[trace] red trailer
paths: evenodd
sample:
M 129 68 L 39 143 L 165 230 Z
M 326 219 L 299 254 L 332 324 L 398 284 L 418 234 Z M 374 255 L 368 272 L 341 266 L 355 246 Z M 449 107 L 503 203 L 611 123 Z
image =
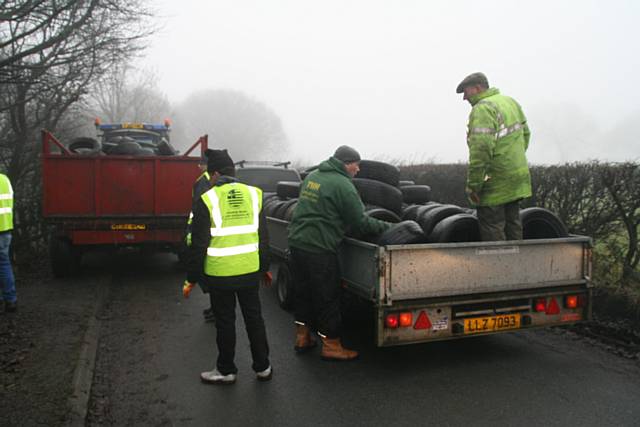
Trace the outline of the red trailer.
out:
M 56 276 L 69 275 L 78 266 L 83 253 L 90 249 L 138 246 L 170 251 L 179 254 L 187 218 L 191 208 L 191 193 L 193 183 L 201 173 L 198 164 L 208 145 L 207 135 L 201 137 L 182 155 L 106 155 L 101 151 L 73 153 L 53 136 L 49 131 L 42 130 L 42 171 L 43 217 L 54 229 L 50 245 L 52 268 Z M 199 145 L 199 155 L 190 155 Z

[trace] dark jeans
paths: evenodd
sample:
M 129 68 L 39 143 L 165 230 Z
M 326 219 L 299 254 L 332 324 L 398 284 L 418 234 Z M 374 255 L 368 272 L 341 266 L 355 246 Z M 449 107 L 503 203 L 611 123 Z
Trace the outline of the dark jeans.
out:
M 496 206 L 481 206 L 477 207 L 477 214 L 479 225 L 480 233 L 482 241 L 491 241 L 522 240 L 522 226 L 519 215 L 519 200 L 502 205 Z
M 251 287 L 236 289 L 220 289 L 212 288 L 211 293 L 217 332 L 216 340 L 218 349 L 217 370 L 224 375 L 238 372 L 237 368 L 234 362 L 236 341 L 235 318 L 236 296 L 239 303 L 246 327 L 247 334 L 249 339 L 253 362 L 252 367 L 255 372 L 263 371 L 270 366 L 269 357 L 269 350 L 264 322 L 262 316 L 259 295 L 259 286 L 257 285 Z
M 329 338 L 337 338 L 341 336 L 342 322 L 340 308 L 341 289 L 339 279 L 339 269 L 337 255 L 328 253 L 314 253 L 296 248 L 291 248 L 291 255 L 295 295 L 295 320 L 308 325 Z
M 16 302 L 17 298 L 15 284 L 15 280 L 12 268 L 10 256 L 10 248 L 12 237 L 12 232 L 5 232 L 0 234 L 0 282 L 2 286 L 2 298 L 6 301 L 12 303 Z

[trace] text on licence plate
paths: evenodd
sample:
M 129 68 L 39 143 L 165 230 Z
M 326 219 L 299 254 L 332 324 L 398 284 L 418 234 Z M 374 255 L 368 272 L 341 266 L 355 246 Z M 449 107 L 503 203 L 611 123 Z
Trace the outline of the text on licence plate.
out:
M 470 334 L 488 332 L 510 329 L 515 329 L 520 328 L 520 313 L 514 314 L 493 316 L 470 318 L 464 320 L 464 334 Z

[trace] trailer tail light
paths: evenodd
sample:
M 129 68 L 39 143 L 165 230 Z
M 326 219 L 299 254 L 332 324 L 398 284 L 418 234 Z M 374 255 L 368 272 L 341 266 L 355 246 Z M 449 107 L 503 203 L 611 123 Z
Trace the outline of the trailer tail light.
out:
M 414 326 L 414 329 L 430 329 L 432 325 L 425 311 L 421 311 L 416 322 Z
M 399 323 L 400 327 L 407 327 L 412 326 L 413 322 L 413 317 L 411 312 L 401 312 L 399 316 Z
M 398 328 L 399 323 L 399 319 L 398 314 L 393 313 L 395 314 L 387 314 L 385 318 L 385 326 L 388 328 L 393 329 Z
M 546 312 L 547 315 L 554 315 L 559 314 L 560 310 L 560 308 L 556 300 L 556 298 L 552 297 L 551 296 L 549 304 L 547 305 Z
M 546 299 L 544 298 L 539 298 L 534 301 L 534 310 L 537 312 L 545 312 L 546 310 Z
M 574 309 L 578 307 L 578 296 L 576 295 L 566 295 L 564 299 L 564 304 L 565 308 Z

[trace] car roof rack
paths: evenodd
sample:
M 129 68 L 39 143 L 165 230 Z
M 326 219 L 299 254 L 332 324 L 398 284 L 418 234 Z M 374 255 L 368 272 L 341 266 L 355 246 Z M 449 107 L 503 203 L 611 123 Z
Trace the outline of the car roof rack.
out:
M 288 170 L 288 166 L 292 163 L 289 161 L 282 162 L 264 161 L 256 161 L 246 160 L 242 160 L 234 163 L 235 166 L 242 168 L 249 164 L 255 165 L 259 165 L 279 167 L 283 167 Z

